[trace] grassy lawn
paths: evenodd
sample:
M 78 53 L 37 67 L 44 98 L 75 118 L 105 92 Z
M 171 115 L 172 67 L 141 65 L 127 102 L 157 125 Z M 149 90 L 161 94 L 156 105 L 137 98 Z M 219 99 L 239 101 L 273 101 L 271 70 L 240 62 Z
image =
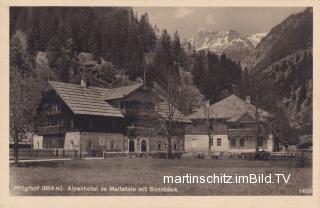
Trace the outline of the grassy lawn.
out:
M 312 189 L 312 167 L 300 168 L 295 168 L 294 161 L 258 161 L 236 160 L 211 160 L 185 159 L 177 160 L 155 159 L 109 158 L 102 160 L 80 160 L 26 163 L 19 167 L 10 167 L 10 186 L 11 194 L 16 195 L 300 195 L 299 189 Z M 190 184 L 164 184 L 162 180 L 164 175 L 181 176 L 188 174 L 202 176 L 225 174 L 227 175 L 272 174 L 276 173 L 283 174 L 291 174 L 290 180 L 287 184 L 282 181 L 281 183 L 261 184 L 241 184 L 237 183 L 229 184 L 218 183 Z M 88 186 L 96 187 L 98 190 L 73 191 L 67 190 L 69 186 Z M 177 192 L 154 192 L 150 191 L 150 187 L 157 187 L 155 188 L 167 187 L 176 188 Z M 114 189 L 110 191 L 111 186 L 131 187 L 136 188 L 136 192 L 128 191 L 119 192 Z M 18 190 L 16 186 L 34 186 L 36 190 L 30 191 Z M 52 186 L 47 191 L 41 190 L 43 186 Z M 106 187 L 106 190 L 101 190 L 102 187 Z M 35 186 L 39 186 L 39 191 Z M 147 187 L 146 189 L 137 189 Z M 55 191 L 50 190 L 52 187 Z

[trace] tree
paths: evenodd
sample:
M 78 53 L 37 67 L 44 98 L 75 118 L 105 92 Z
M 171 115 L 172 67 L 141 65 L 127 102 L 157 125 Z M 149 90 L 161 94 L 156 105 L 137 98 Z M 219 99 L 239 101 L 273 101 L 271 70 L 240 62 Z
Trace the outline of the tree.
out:
M 256 140 L 255 145 L 256 153 L 260 152 L 259 151 L 259 141 L 265 139 L 267 135 L 271 132 L 272 123 L 273 115 L 268 113 L 264 109 L 272 113 L 276 107 L 276 102 L 278 99 L 273 88 L 273 82 L 267 79 L 262 79 L 258 77 L 248 74 L 246 78 L 248 82 L 246 86 L 246 96 L 250 96 L 250 101 L 254 107 L 254 112 L 250 113 L 253 118 L 253 124 L 255 135 Z
M 17 164 L 18 162 L 18 150 L 19 140 L 25 136 L 27 132 L 33 132 L 33 120 L 35 113 L 37 104 L 40 97 L 40 93 L 42 88 L 38 86 L 42 84 L 41 80 L 37 79 L 36 74 L 34 73 L 30 55 L 27 51 L 27 46 L 25 36 L 21 33 L 17 33 L 13 35 L 10 41 L 10 111 L 10 136 L 14 142 L 14 163 Z
M 282 105 L 278 105 L 278 106 L 273 112 L 274 117 L 272 123 L 271 130 L 274 136 L 276 147 L 276 151 L 279 150 L 277 145 L 280 141 L 283 142 L 290 144 L 297 144 L 298 140 L 298 133 L 294 128 L 290 127 L 287 115 L 286 116 L 285 107 Z
M 74 47 L 71 51 L 77 53 L 84 52 L 93 54 L 95 60 L 102 58 L 112 63 L 118 68 L 125 68 L 131 80 L 135 80 L 137 76 L 142 76 L 143 54 L 153 50 L 156 42 L 156 36 L 149 22 L 147 14 L 143 14 L 140 18 L 134 16 L 132 8 L 125 7 L 121 8 L 105 7 L 101 8 L 77 7 L 67 7 L 35 8 L 10 8 L 10 35 L 14 34 L 18 31 L 24 32 L 27 38 L 28 46 L 28 51 L 35 55 L 39 51 L 47 51 L 48 56 L 50 56 L 50 66 L 59 69 L 63 68 L 62 79 L 68 81 L 70 58 L 66 58 L 64 49 L 68 48 L 68 40 L 72 39 Z
M 234 86 L 236 86 L 240 83 L 241 79 L 241 65 L 237 64 L 229 59 L 223 53 L 220 57 L 215 54 L 211 52 L 200 51 L 193 55 L 193 61 L 194 65 L 192 71 L 194 77 L 194 81 L 196 85 L 199 89 L 201 93 L 203 93 L 208 100 L 213 103 L 233 93 L 234 93 Z
M 167 152 L 167 158 L 172 159 L 174 155 L 172 149 L 172 138 L 177 134 L 181 133 L 182 128 L 180 125 L 181 119 L 181 113 L 177 110 L 177 106 L 181 98 L 177 90 L 177 84 L 176 79 L 172 71 L 176 69 L 176 63 L 168 69 L 167 88 L 163 89 L 159 86 L 154 86 L 154 90 L 156 101 L 158 104 L 153 113 L 152 113 L 160 123 L 162 132 L 166 136 L 168 145 Z
M 16 69 L 23 73 L 30 73 L 32 69 L 32 65 L 31 56 L 27 51 L 27 47 L 26 38 L 23 32 L 18 31 L 11 37 L 10 44 L 10 70 L 15 69 Z
M 188 58 L 187 57 L 186 53 L 182 47 L 179 34 L 178 31 L 175 31 L 172 42 L 172 55 L 174 60 L 178 63 L 184 68 L 185 68 L 189 67 L 187 63 Z
M 152 27 L 149 22 L 148 14 L 146 13 L 142 15 L 141 16 L 140 21 L 139 21 L 137 29 L 139 37 L 139 41 L 142 45 L 142 48 L 144 52 L 147 52 L 153 50 L 156 43 L 156 36 Z
M 22 73 L 14 69 L 10 71 L 10 137 L 13 138 L 14 144 L 14 162 L 16 166 L 18 163 L 18 152 L 19 140 L 28 132 L 33 132 L 34 128 L 33 123 L 33 119 L 36 112 L 37 100 L 34 96 L 40 97 L 40 93 L 34 93 L 39 91 L 37 84 L 37 80 L 34 79 L 30 74 Z

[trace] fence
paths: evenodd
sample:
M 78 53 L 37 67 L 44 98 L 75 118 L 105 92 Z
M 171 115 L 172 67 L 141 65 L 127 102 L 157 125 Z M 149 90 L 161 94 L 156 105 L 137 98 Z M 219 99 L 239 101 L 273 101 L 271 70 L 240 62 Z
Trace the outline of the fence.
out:
M 57 149 L 19 149 L 18 156 L 19 160 L 27 160 L 48 159 L 56 159 L 67 158 L 80 159 L 80 152 L 77 150 L 55 148 Z M 82 158 L 91 157 L 97 157 L 110 158 L 119 157 L 142 158 L 166 158 L 168 153 L 164 152 L 147 152 L 149 153 L 143 152 L 122 152 L 118 151 L 114 152 L 106 151 L 95 151 L 90 153 L 86 152 L 82 152 Z M 183 152 L 173 152 L 173 157 L 179 159 L 183 153 Z M 12 160 L 14 159 L 14 153 L 13 149 L 10 149 L 9 159 Z
M 167 158 L 167 152 L 160 151 L 148 152 L 112 152 L 104 151 L 103 154 L 103 158 L 121 157 L 140 158 Z M 172 157 L 178 159 L 180 159 L 183 153 L 184 152 L 176 151 L 172 153 Z
M 68 158 L 78 158 L 79 156 L 79 154 L 77 150 L 65 149 L 19 149 L 18 154 L 19 161 L 20 160 L 28 160 L 45 159 L 49 159 Z M 10 149 L 9 158 L 11 160 L 15 159 L 14 158 L 14 153 L 13 149 Z
M 255 152 L 243 153 L 217 152 L 212 152 L 209 158 L 216 159 L 230 159 L 249 160 L 253 160 L 257 159 L 262 160 L 284 160 L 293 159 L 298 167 L 308 166 L 312 165 L 312 150 L 308 149 L 298 149 L 294 151 L 290 151 L 272 152 L 271 153 L 265 152 L 261 152 L 257 155 Z M 75 159 L 80 158 L 79 150 L 65 149 L 19 149 L 18 155 L 20 160 L 52 159 L 71 158 Z M 83 158 L 88 157 L 97 156 L 105 158 L 123 157 L 152 158 L 167 158 L 167 152 L 159 152 L 137 153 L 119 152 L 115 152 L 101 151 L 101 155 L 89 155 L 85 153 L 81 154 Z M 205 154 L 199 152 L 195 152 L 190 156 L 193 158 L 203 159 L 206 158 Z M 173 157 L 178 159 L 185 156 L 184 152 L 173 152 Z M 14 154 L 13 149 L 10 149 L 9 159 L 12 160 L 14 159 Z
M 297 164 L 301 163 L 301 166 L 308 165 L 312 164 L 312 150 L 308 149 L 298 149 L 294 151 L 269 152 L 261 151 L 259 153 L 251 152 L 226 152 L 228 151 L 223 152 L 219 151 L 213 152 L 210 153 L 209 158 L 216 159 L 223 159 L 256 160 L 289 160 L 291 159 L 296 160 Z M 190 155 L 193 159 L 194 158 L 202 159 L 207 158 L 207 153 L 201 152 L 194 152 Z
M 271 152 L 270 154 L 270 158 L 273 159 L 281 159 L 292 158 L 296 157 L 296 151 L 289 151 L 291 152 L 286 151 L 283 151 L 279 152 Z

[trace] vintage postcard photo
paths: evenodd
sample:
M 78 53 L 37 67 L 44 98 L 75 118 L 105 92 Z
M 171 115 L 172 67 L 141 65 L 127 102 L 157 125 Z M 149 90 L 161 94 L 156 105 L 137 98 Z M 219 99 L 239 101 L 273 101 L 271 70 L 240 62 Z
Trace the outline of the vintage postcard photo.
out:
M 314 6 L 202 6 L 91 6 L 28 6 L 18 5 L 8 7 L 9 19 L 9 134 L 8 142 L 9 186 L 9 196 L 226 196 L 290 196 L 309 197 L 314 195 L 313 128 L 313 90 Z

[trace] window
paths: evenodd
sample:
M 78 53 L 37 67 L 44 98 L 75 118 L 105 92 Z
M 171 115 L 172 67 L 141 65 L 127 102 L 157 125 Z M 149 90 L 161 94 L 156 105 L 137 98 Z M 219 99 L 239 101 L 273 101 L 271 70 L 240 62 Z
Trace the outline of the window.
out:
M 221 146 L 221 138 L 218 138 L 217 141 L 217 146 Z
M 58 112 L 58 105 L 57 104 L 53 104 L 51 107 L 51 111 L 54 112 Z
M 212 145 L 213 147 L 213 138 L 210 138 L 209 143 L 211 148 Z
M 174 145 L 174 150 L 178 150 L 178 144 L 176 142 Z
M 260 137 L 258 140 L 258 146 L 261 147 L 263 146 L 263 141 Z
M 105 138 L 101 137 L 99 139 L 99 145 L 101 146 L 105 146 Z
M 117 146 L 116 142 L 117 141 L 113 140 L 111 142 L 111 150 L 116 150 Z
M 231 138 L 231 146 L 236 146 L 236 139 L 235 138 Z
M 160 151 L 162 149 L 162 145 L 160 141 L 158 144 L 158 150 Z
M 246 139 L 242 138 L 240 140 L 240 146 L 245 146 L 245 140 Z

